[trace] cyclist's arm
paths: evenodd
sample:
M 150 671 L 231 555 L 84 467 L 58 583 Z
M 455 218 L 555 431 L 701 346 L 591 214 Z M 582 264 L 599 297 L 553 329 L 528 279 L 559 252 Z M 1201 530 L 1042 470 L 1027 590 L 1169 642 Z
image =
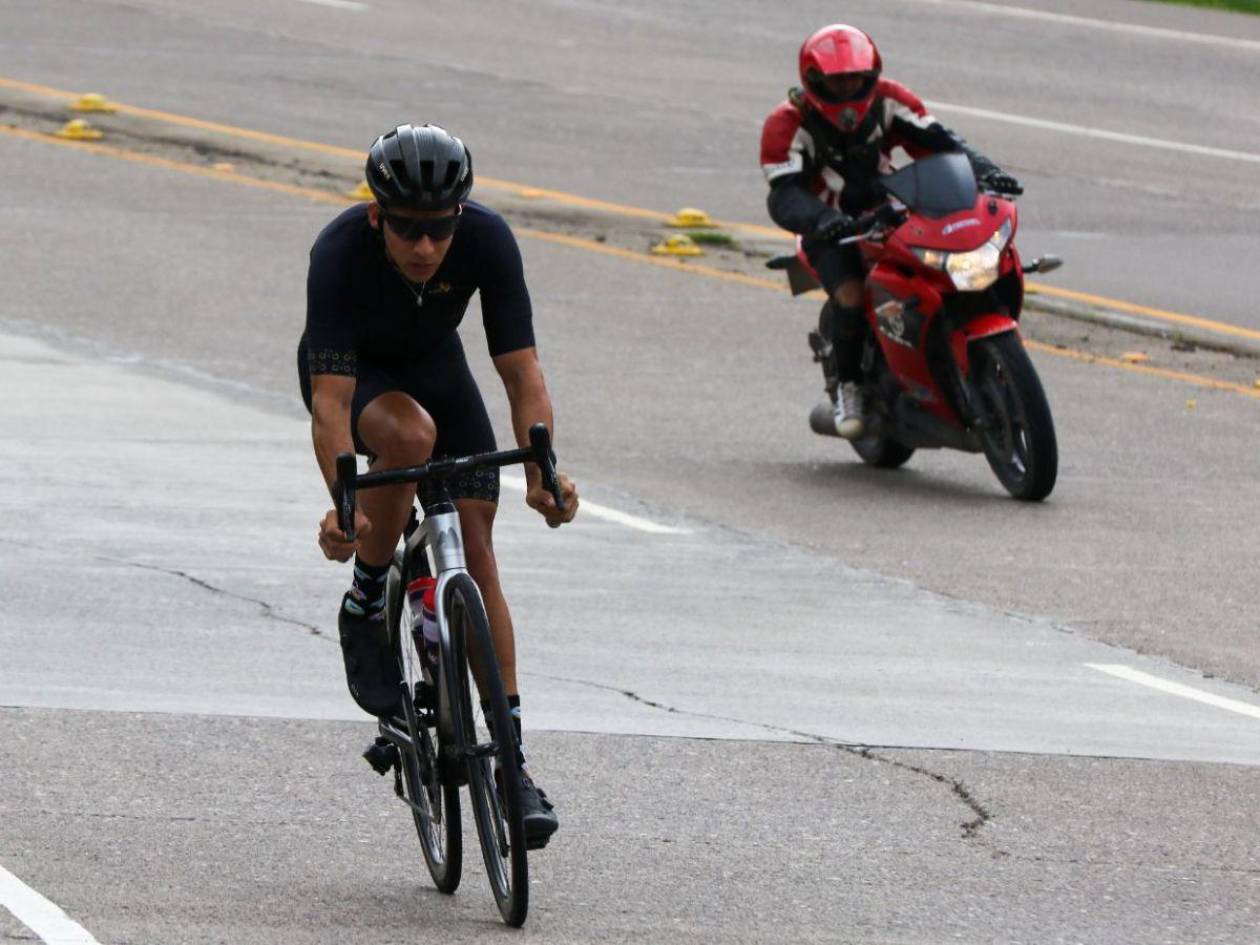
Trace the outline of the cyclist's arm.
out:
M 532 346 L 497 356 L 492 360 L 504 384 L 511 408 L 513 429 L 518 445 L 524 447 L 529 445 L 529 426 L 542 421 L 554 435 L 553 410 L 536 349 Z M 536 486 L 540 480 L 539 470 L 532 464 L 526 464 L 525 469 L 530 486 Z
M 318 465 L 331 494 L 331 486 L 336 477 L 336 458 L 339 453 L 355 453 L 351 431 L 351 404 L 356 385 L 356 377 L 339 374 L 316 374 L 311 376 L 312 414 L 312 437 Z

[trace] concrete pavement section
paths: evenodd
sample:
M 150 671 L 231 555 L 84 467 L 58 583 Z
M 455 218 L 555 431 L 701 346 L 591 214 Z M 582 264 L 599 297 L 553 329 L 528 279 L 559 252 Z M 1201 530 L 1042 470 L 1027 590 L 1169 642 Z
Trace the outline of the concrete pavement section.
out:
M 1092 667 L 1118 664 L 1260 710 L 1249 692 L 1079 637 L 1070 628 L 944 598 L 769 540 L 648 512 L 688 533 L 657 535 L 590 517 L 553 535 L 507 490 L 497 536 L 505 586 L 522 630 L 522 670 L 530 680 L 531 721 L 544 728 L 641 734 L 832 739 L 857 744 L 1184 759 L 1260 764 L 1260 719 L 1118 680 Z M 323 499 L 303 423 L 12 336 L 1 336 L 6 376 L 23 394 L 5 404 L 4 532 L 14 538 L 0 554 L 6 660 L 0 683 L 0 705 L 327 718 L 357 717 L 342 688 L 331 617 L 347 571 L 322 561 L 311 539 Z

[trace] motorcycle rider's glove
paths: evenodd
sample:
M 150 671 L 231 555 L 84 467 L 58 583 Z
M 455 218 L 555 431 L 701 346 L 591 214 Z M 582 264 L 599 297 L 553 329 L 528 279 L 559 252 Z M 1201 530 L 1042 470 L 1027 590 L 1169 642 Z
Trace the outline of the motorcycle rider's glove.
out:
M 816 242 L 833 242 L 854 235 L 857 231 L 856 224 L 853 218 L 833 208 L 827 208 L 820 217 L 810 238 Z
M 862 216 L 859 222 L 859 228 L 863 231 L 875 229 L 888 230 L 895 229 L 908 219 L 908 212 L 906 208 L 889 203 L 885 203 L 869 213 Z
M 998 169 L 994 168 L 983 175 L 979 182 L 984 189 L 1001 194 L 1006 194 L 1014 196 L 1022 194 L 1024 190 L 1021 184 L 1012 176 Z

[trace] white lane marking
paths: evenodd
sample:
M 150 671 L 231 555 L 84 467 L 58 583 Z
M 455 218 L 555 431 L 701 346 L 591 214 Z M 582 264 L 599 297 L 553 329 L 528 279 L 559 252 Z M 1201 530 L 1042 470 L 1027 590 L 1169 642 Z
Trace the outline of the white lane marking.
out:
M 1260 719 L 1260 706 L 1216 695 L 1139 671 L 1122 664 L 1100 664 L 1086 663 L 1087 667 L 1109 675 L 1171 694 L 1251 717 Z
M 369 4 L 352 0 L 299 0 L 303 2 L 334 8 L 356 11 L 361 11 L 369 9 Z
M 1129 23 L 1108 21 L 1092 18 L 973 0 L 917 0 L 917 2 L 938 6 L 947 6 L 952 9 L 963 8 L 988 14 L 998 14 L 1010 17 L 1045 21 L 1085 27 L 1094 29 L 1148 36 L 1155 38 L 1199 43 L 1252 51 L 1260 51 L 1260 41 Z
M 1030 118 L 1025 116 L 940 102 L 928 102 L 930 109 L 989 119 L 1020 125 L 1070 134 L 1165 150 L 1245 162 L 1260 164 L 1260 154 L 1147 137 L 1040 119 Z
M 691 530 L 661 524 L 614 509 L 581 499 L 580 504 L 580 514 L 588 515 L 648 533 L 657 534 L 690 534 Z M 524 492 L 527 484 L 522 476 L 501 475 L 501 484 L 517 491 Z
M 0 865 L 0 904 L 48 945 L 101 945 L 86 929 L 68 917 L 61 908 L 24 883 Z

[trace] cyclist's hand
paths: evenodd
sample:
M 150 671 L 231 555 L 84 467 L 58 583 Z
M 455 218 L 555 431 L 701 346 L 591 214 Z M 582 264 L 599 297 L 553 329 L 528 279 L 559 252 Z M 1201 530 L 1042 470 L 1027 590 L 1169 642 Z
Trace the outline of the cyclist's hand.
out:
M 372 527 L 371 523 L 360 509 L 355 510 L 355 522 L 356 540 L 352 542 L 348 541 L 338 525 L 338 515 L 336 509 L 329 509 L 320 524 L 318 544 L 327 559 L 346 562 L 357 551 L 360 539 L 370 532 Z
M 564 512 L 558 511 L 553 495 L 539 482 L 530 484 L 526 496 L 526 503 L 545 517 L 549 526 L 555 528 L 574 519 L 579 503 L 578 495 L 575 484 L 563 473 L 557 475 L 560 492 L 565 504 Z

